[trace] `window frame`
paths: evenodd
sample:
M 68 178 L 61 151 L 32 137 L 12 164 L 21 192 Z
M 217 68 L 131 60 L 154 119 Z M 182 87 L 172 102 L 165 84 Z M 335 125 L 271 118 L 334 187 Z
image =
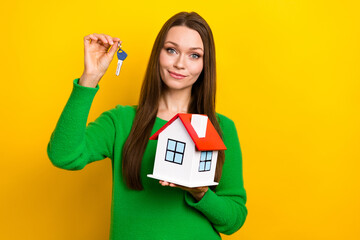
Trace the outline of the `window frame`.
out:
M 213 151 L 201 151 L 200 154 L 200 158 L 199 167 L 198 171 L 201 172 L 207 172 L 211 171 L 211 164 L 213 156 Z M 205 152 L 205 158 L 203 161 L 201 158 L 203 152 Z M 206 170 L 206 164 L 209 163 L 210 163 L 210 166 L 208 170 Z M 204 167 L 202 171 L 201 167 L 201 163 L 204 163 Z M 210 159 L 207 159 L 209 154 L 211 154 L 211 155 Z
M 185 154 L 186 142 L 182 142 L 174 139 L 168 138 L 165 154 L 165 161 L 173 163 L 180 165 L 184 164 L 183 163 L 184 155 Z M 175 142 L 175 145 L 174 150 L 169 149 L 169 144 L 170 140 Z M 178 143 L 184 144 L 183 150 L 182 152 L 178 151 L 177 150 Z M 175 158 L 176 154 L 180 154 L 181 156 L 181 162 L 175 162 Z M 172 152 L 173 154 L 172 161 L 167 159 L 167 156 L 168 152 Z

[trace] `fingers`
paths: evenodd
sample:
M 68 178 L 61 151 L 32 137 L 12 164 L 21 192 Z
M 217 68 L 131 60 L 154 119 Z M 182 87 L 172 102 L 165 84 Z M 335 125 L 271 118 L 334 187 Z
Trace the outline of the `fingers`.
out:
M 176 184 L 171 183 L 164 181 L 160 180 L 159 183 L 163 186 L 178 187 Z
M 95 33 L 88 35 L 84 37 L 84 41 L 85 45 L 89 45 L 91 43 L 99 43 L 99 42 L 106 46 L 109 46 L 114 44 L 115 41 L 115 43 L 120 42 L 121 45 L 121 43 L 120 39 L 115 37 L 111 37 L 111 36 L 104 34 L 100 34 Z
M 109 54 L 110 58 L 114 58 L 113 57 L 119 47 L 120 45 L 121 47 L 122 40 L 121 42 L 119 38 L 113 38 L 112 41 L 113 39 L 113 43 L 108 53 L 108 56 Z
M 108 53 L 108 55 L 111 57 L 109 58 L 113 58 L 113 57 L 116 52 L 118 48 L 121 43 L 122 42 L 115 41 L 113 45 L 111 47 Z
M 90 45 L 90 43 L 94 41 L 95 42 L 99 41 L 98 40 L 98 38 L 92 34 L 85 36 L 84 39 L 84 43 L 86 46 Z
M 170 183 L 160 180 L 159 183 L 163 186 L 168 186 L 169 184 Z
M 170 186 L 171 184 L 171 183 L 164 181 L 160 180 L 159 183 L 163 186 Z

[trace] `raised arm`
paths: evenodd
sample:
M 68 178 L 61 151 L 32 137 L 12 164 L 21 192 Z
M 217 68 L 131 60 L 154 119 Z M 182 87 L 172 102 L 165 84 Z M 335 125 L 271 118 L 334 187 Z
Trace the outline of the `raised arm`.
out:
M 117 49 L 117 45 L 121 43 L 120 39 L 111 37 L 103 34 L 91 34 L 84 37 L 84 71 L 80 79 L 75 79 L 73 83 L 73 90 L 67 103 L 64 108 L 62 113 L 48 143 L 47 150 L 48 155 L 52 163 L 57 167 L 72 170 L 82 169 L 86 164 L 112 156 L 112 147 L 114 140 L 115 131 L 113 122 L 112 111 L 105 112 L 93 122 L 86 127 L 86 123 L 92 102 L 95 95 L 99 88 L 98 84 L 100 80 L 105 73 Z

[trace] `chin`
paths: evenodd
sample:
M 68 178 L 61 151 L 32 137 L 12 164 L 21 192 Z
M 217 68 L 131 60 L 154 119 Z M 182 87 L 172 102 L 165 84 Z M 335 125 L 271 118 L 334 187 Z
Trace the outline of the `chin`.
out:
M 182 84 L 178 82 L 174 82 L 170 81 L 172 82 L 167 81 L 169 82 L 164 82 L 164 84 L 166 87 L 166 89 L 173 90 L 182 90 L 187 88 L 191 88 L 191 85 L 189 86 Z
M 167 89 L 172 90 L 182 90 L 188 88 L 189 88 L 189 86 L 185 86 L 176 84 L 171 84 L 169 85 L 165 84 Z

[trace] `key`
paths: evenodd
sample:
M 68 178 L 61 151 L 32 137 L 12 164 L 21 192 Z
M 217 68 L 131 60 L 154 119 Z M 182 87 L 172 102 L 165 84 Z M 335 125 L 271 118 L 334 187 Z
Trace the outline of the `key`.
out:
M 122 64 L 122 62 L 126 59 L 127 55 L 127 53 L 120 48 L 119 49 L 117 52 L 118 61 L 117 65 L 116 74 L 117 77 L 119 75 Z

